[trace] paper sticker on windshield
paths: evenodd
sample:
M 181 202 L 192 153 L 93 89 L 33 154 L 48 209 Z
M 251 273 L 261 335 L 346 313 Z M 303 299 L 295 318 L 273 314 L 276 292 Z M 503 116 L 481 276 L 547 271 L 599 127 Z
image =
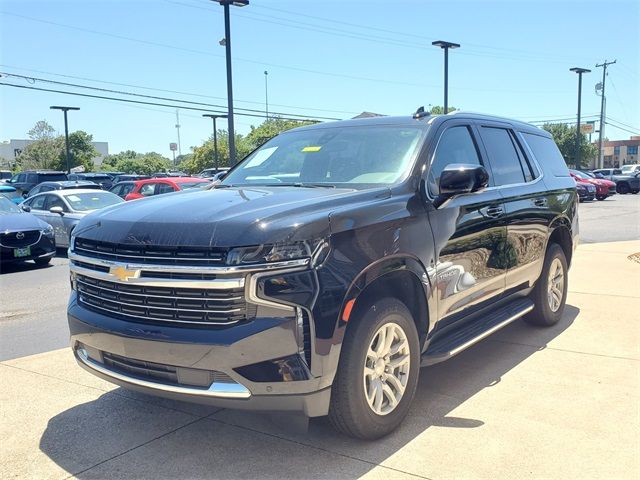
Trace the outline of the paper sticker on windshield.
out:
M 320 151 L 322 147 L 320 146 L 307 146 L 302 149 L 302 152 L 316 152 Z

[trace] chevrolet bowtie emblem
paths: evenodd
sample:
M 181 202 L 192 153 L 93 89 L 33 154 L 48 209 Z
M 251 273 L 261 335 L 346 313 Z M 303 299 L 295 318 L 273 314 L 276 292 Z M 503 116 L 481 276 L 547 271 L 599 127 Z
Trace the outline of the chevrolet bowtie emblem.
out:
M 116 266 L 110 268 L 109 273 L 117 278 L 122 282 L 126 282 L 130 278 L 139 278 L 140 270 L 129 270 L 122 266 Z

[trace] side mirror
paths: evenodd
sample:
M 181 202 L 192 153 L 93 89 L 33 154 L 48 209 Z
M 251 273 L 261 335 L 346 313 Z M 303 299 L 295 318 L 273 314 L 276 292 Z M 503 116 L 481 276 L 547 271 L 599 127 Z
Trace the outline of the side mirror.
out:
M 28 212 L 32 211 L 31 210 L 31 207 L 27 205 L 20 205 L 20 207 L 23 211 Z
M 49 212 L 52 213 L 62 215 L 64 215 L 64 211 L 62 207 L 58 206 L 54 206 L 49 209 Z
M 458 195 L 476 192 L 488 187 L 489 175 L 486 169 L 482 165 L 466 164 L 450 164 L 445 167 L 440 176 L 439 185 L 439 189 L 440 193 L 433 203 L 436 208 L 442 205 L 448 200 Z

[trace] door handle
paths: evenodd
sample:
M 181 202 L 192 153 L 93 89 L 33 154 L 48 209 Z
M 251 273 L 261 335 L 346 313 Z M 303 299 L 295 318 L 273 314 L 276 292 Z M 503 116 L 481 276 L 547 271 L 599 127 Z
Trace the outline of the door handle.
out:
M 505 213 L 504 212 L 503 208 L 499 206 L 495 206 L 491 207 L 487 207 L 485 211 L 485 215 L 492 218 L 496 218 L 501 216 Z
M 547 201 L 546 198 L 538 198 L 534 200 L 534 205 L 535 205 L 539 207 L 543 207 L 547 205 Z

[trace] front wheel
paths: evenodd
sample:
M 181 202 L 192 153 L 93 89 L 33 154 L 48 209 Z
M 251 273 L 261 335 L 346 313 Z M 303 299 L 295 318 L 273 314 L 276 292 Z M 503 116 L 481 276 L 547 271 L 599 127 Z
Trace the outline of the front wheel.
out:
M 606 199 L 608 197 L 602 195 L 598 195 L 597 197 L 596 195 L 596 198 L 598 201 L 602 201 Z
M 407 414 L 417 386 L 420 365 L 419 342 L 416 326 L 411 314 L 403 303 L 393 298 L 386 298 L 375 302 L 350 321 L 343 344 L 337 373 L 332 389 L 329 418 L 335 429 L 347 435 L 372 441 L 388 434 L 398 427 Z
M 45 266 L 49 264 L 51 260 L 51 257 L 44 257 L 40 258 L 35 258 L 34 261 L 37 266 Z
M 640 190 L 636 189 L 635 190 L 631 190 L 631 193 L 634 194 L 638 194 L 640 191 Z
M 568 287 L 568 271 L 566 258 L 563 250 L 558 244 L 554 243 L 549 246 L 546 254 L 543 268 L 540 276 L 532 292 L 532 299 L 534 303 L 534 310 L 525 317 L 526 321 L 531 324 L 541 326 L 551 326 L 556 324 L 560 320 L 565 306 Z

